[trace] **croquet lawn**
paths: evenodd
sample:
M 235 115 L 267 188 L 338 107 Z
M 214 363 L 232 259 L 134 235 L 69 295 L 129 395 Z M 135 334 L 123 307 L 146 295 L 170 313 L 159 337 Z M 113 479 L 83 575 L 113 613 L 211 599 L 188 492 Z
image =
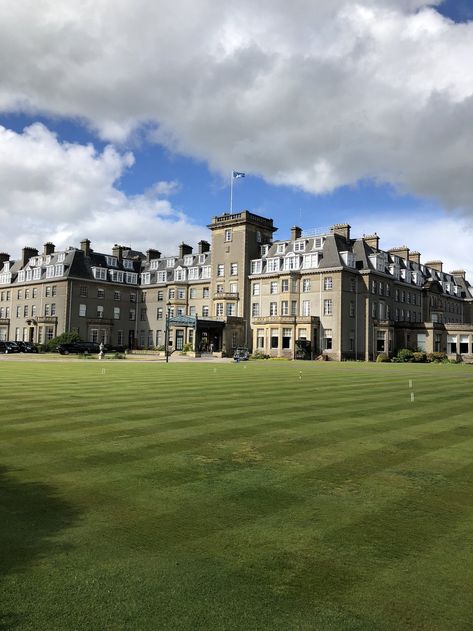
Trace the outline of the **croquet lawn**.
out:
M 236 364 L 210 363 L 140 363 L 92 360 L 45 363 L 34 361 L 0 361 L 0 630 L 5 631 L 98 631 L 113 630 L 164 631 L 465 630 L 473 629 L 473 366 L 255 361 Z

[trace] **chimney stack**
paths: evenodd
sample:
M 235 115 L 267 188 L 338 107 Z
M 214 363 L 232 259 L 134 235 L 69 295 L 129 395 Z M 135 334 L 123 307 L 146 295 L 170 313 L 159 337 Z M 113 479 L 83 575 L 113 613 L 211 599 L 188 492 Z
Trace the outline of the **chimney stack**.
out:
M 91 251 L 92 253 L 92 249 L 90 246 L 91 243 L 89 239 L 85 239 L 80 242 L 80 248 L 84 253 L 85 256 L 90 256 Z
M 50 255 L 54 253 L 55 251 L 55 246 L 52 242 L 48 242 L 44 244 L 43 249 L 43 254 L 46 255 Z
M 295 240 L 301 238 L 302 234 L 302 229 L 299 227 L 295 225 L 291 228 L 291 240 Z
M 201 254 L 208 252 L 210 249 L 210 245 L 207 241 L 203 240 L 201 240 L 198 244 L 198 253 Z
M 362 239 L 368 246 L 376 250 L 380 249 L 379 248 L 379 237 L 376 232 L 371 235 L 363 235 Z
M 435 270 L 438 272 L 442 272 L 443 270 L 443 262 L 439 260 L 433 260 L 435 261 L 430 261 L 425 263 L 425 266 Z
M 409 255 L 410 251 L 408 247 L 404 245 L 402 246 L 401 246 L 389 249 L 388 252 L 393 255 L 397 256 L 406 260 L 406 261 L 409 260 Z
M 183 258 L 185 255 L 192 254 L 193 249 L 192 246 L 188 245 L 183 242 L 179 245 L 179 258 Z
M 409 253 L 409 260 L 414 262 L 418 264 L 420 264 L 420 259 L 421 255 L 420 253 L 416 251 L 413 251 Z
M 349 224 L 345 223 L 346 224 L 337 224 L 333 225 L 330 229 L 333 234 L 337 234 L 341 236 L 346 240 L 348 241 L 350 238 L 350 231 L 351 227 Z
M 119 263 L 121 263 L 123 258 L 123 246 L 116 244 L 115 243 L 112 249 L 112 255 L 116 257 L 117 258 Z
M 10 260 L 10 254 L 3 252 L 1 252 L 0 255 L 0 265 L 4 266 L 3 265 L 4 263 Z
M 160 259 L 161 257 L 161 252 L 155 249 L 148 249 L 146 253 L 147 257 L 147 260 L 150 261 L 154 259 Z
M 23 267 L 28 263 L 29 259 L 33 257 L 38 255 L 38 250 L 34 248 L 30 247 L 24 247 L 22 250 L 22 267 Z
M 465 280 L 466 278 L 466 274 L 465 270 L 455 270 L 450 272 L 450 274 L 456 278 L 459 278 Z M 1 258 L 1 253 L 0 256 Z

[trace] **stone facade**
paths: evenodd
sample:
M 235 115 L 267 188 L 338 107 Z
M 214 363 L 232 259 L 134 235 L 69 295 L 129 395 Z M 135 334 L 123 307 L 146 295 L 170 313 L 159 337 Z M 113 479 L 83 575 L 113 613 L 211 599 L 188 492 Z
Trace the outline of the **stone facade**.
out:
M 211 242 L 201 241 L 195 250 L 183 242 L 174 256 L 163 256 L 155 249 L 144 253 L 116 244 L 110 254 L 96 253 L 86 238 L 79 247 L 57 252 L 51 243 L 45 244 L 42 253 L 31 247 L 24 248 L 18 260 L 11 260 L 9 254 L 0 253 L 0 339 L 22 339 L 42 344 L 64 331 L 77 331 L 83 339 L 131 347 L 162 348 L 168 343 L 168 349 L 229 354 L 240 345 L 271 356 L 291 358 L 375 359 L 380 352 L 390 355 L 400 347 L 459 355 L 466 360 L 473 358 L 473 291 L 462 270 L 444 273 L 441 261 L 421 263 L 420 254 L 404 246 L 381 251 L 377 234 L 352 239 L 349 224 L 338 224 L 317 233 L 306 233 L 294 226 L 288 239 L 273 241 L 273 221 L 247 211 L 214 217 L 209 225 Z

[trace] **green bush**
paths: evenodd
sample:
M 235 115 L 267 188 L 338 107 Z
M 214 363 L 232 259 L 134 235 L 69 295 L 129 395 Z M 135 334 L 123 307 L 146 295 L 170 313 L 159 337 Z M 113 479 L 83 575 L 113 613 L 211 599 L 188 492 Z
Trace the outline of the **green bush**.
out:
M 376 362 L 379 363 L 383 363 L 390 362 L 390 360 L 387 354 L 385 353 L 380 353 L 377 355 Z
M 414 359 L 414 353 L 412 350 L 405 348 L 398 350 L 397 357 L 400 362 L 412 362 Z
M 255 351 L 251 356 L 252 359 L 257 359 L 255 360 L 262 359 L 269 359 L 270 357 L 271 356 L 260 351 Z
M 448 361 L 448 359 L 446 353 L 442 352 L 433 352 L 428 354 L 428 361 L 436 363 L 440 363 L 443 362 Z
M 415 351 L 413 354 L 413 361 L 416 363 L 423 363 L 427 362 L 427 354 L 423 351 Z
M 49 352 L 54 352 L 59 344 L 66 343 L 71 343 L 78 342 L 82 341 L 80 336 L 75 332 L 65 332 L 54 338 L 49 341 L 45 346 L 46 350 Z

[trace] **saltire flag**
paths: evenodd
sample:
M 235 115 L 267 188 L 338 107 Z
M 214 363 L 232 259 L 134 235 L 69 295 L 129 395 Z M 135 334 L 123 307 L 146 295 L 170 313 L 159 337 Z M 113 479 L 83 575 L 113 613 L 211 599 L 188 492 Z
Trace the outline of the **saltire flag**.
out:
M 233 171 L 233 177 L 234 179 L 238 178 L 242 178 L 245 177 L 245 173 L 241 172 Z

